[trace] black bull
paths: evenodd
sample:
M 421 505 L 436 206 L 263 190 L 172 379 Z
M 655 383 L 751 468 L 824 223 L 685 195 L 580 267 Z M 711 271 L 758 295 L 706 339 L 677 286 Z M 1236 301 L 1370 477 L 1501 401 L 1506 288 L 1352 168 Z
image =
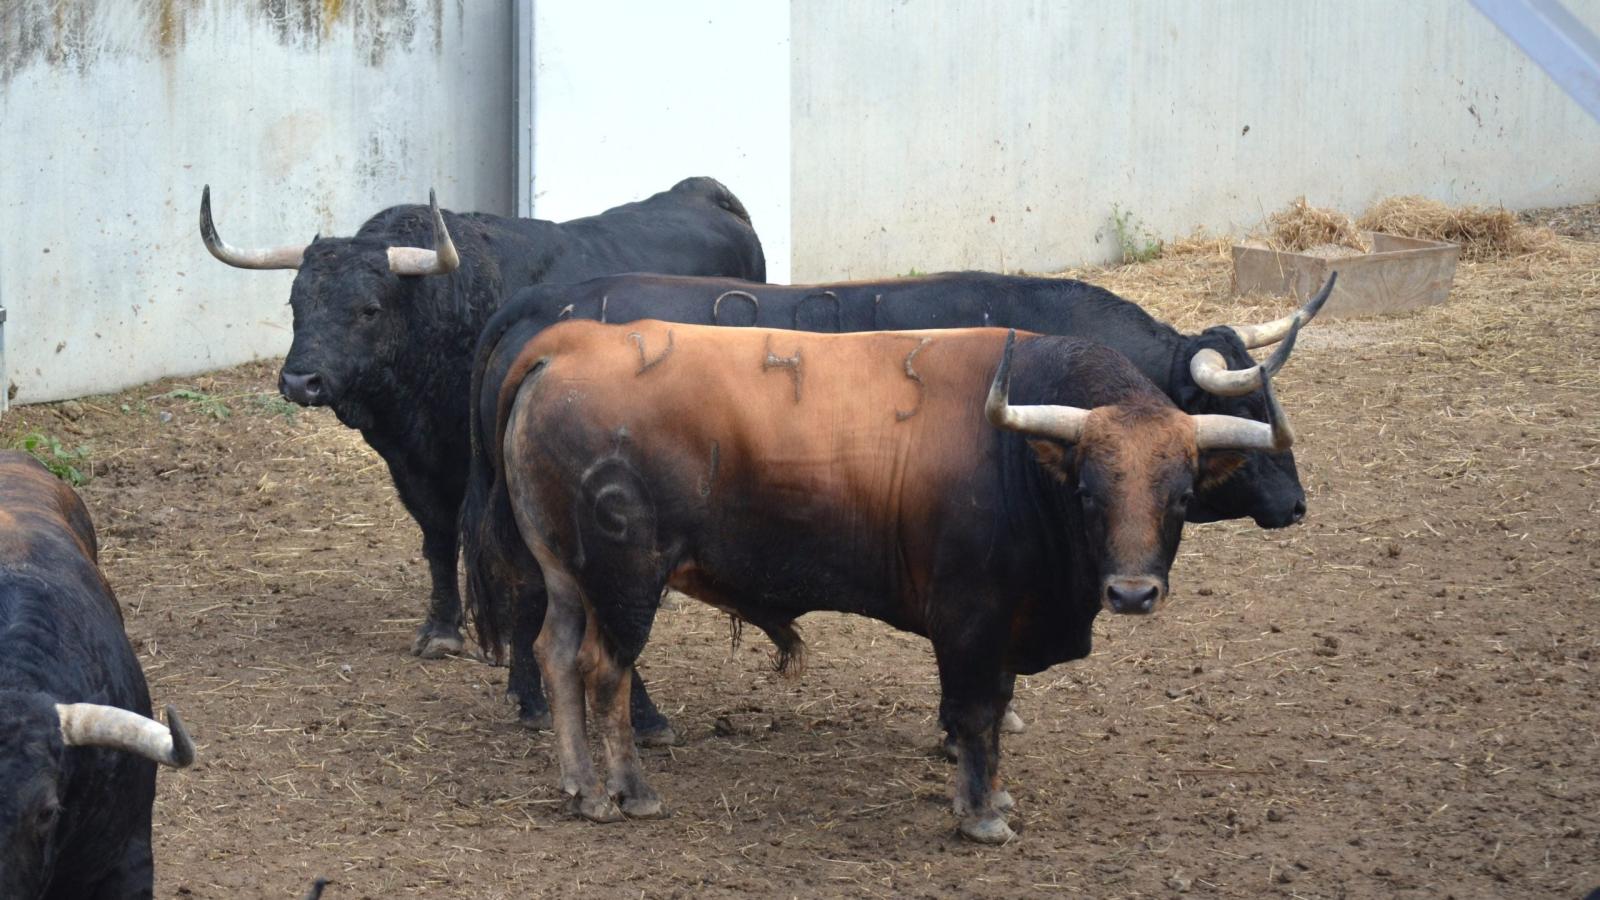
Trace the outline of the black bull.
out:
M 77 495 L 26 454 L 0 450 L 0 897 L 12 900 L 150 897 L 153 879 L 151 833 L 157 762 L 181 767 L 193 761 L 194 747 L 169 705 L 171 729 L 152 719 L 147 682 L 126 634 L 116 598 L 97 566 L 97 539 L 87 511 Z
M 283 396 L 304 406 L 330 406 L 343 424 L 357 429 L 387 465 L 403 504 L 420 526 L 431 579 L 429 614 L 417 633 L 412 652 L 429 658 L 461 649 L 461 601 L 457 583 L 457 517 L 465 491 L 468 454 L 468 395 L 473 345 L 484 323 L 515 291 L 534 284 L 575 282 L 613 273 L 639 271 L 765 279 L 765 261 L 760 242 L 740 201 L 718 181 L 704 177 L 686 179 L 667 191 L 584 218 L 562 222 L 443 212 L 424 206 L 396 206 L 375 214 L 352 238 L 317 238 L 307 245 L 242 250 L 223 243 L 212 223 L 207 189 L 199 223 L 207 248 L 222 261 L 244 269 L 298 268 L 290 293 L 295 333 L 279 379 Z
M 730 279 L 637 275 L 605 277 L 575 285 L 546 285 L 523 290 L 492 318 L 480 337 L 471 390 L 474 451 L 462 519 L 467 565 L 469 607 L 506 600 L 520 592 L 536 596 L 513 607 L 533 609 L 528 621 L 517 620 L 512 634 L 511 689 L 524 722 L 543 725 L 548 712 L 530 647 L 540 628 L 543 586 L 494 485 L 493 465 L 484 451 L 493 444 L 497 385 L 522 346 L 550 324 L 570 317 L 617 323 L 647 318 L 679 323 L 769 327 L 819 332 L 848 332 L 993 326 L 1088 339 L 1119 351 L 1186 413 L 1230 415 L 1267 422 L 1267 402 L 1261 389 L 1237 396 L 1220 396 L 1199 386 L 1190 363 L 1203 350 L 1217 351 L 1233 371 L 1255 366 L 1246 346 L 1285 336 L 1291 322 L 1302 324 L 1316 315 L 1332 290 L 1333 278 L 1296 314 L 1270 326 L 1218 326 L 1187 336 L 1111 292 L 1082 281 L 969 272 L 884 281 L 792 286 L 756 284 Z M 1192 523 L 1250 516 L 1262 527 L 1277 528 L 1297 523 L 1306 512 L 1305 497 L 1291 452 L 1206 453 L 1201 471 L 1219 473 L 1199 483 L 1185 519 Z M 634 688 L 635 718 L 648 724 L 638 732 L 647 739 L 670 735 L 636 682 Z M 497 651 L 500 636 L 481 636 Z

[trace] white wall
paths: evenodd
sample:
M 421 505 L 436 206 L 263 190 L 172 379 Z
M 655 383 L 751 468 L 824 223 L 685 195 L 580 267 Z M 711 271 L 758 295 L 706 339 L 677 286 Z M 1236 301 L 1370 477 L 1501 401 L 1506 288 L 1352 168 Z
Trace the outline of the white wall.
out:
M 583 216 L 663 190 L 687 176 L 709 175 L 725 183 L 748 208 L 765 250 L 769 280 L 786 280 L 790 266 L 789 0 L 519 0 L 532 5 L 532 161 L 519 177 L 532 179 L 533 214 L 556 221 Z
M 1514 208 L 1592 200 L 1600 195 L 1600 128 L 1464 0 L 1326 2 L 1145 0 L 1128 4 L 1091 0 L 902 0 L 883 2 L 808 0 L 793 5 L 793 279 L 800 281 L 962 268 L 1048 271 L 1118 255 L 1108 224 L 1113 203 L 1131 212 L 1162 238 L 1184 235 L 1197 225 L 1238 233 L 1302 193 L 1313 203 L 1358 212 L 1383 195 L 1418 192 L 1452 203 L 1502 204 Z M 1568 0 L 1568 7 L 1591 27 L 1600 26 L 1600 0 Z
M 291 331 L 286 301 L 293 272 L 250 272 L 228 268 L 205 253 L 196 226 L 201 185 L 210 182 L 218 230 L 235 245 L 308 241 L 315 233 L 348 234 L 385 205 L 424 201 L 431 184 L 445 207 L 509 213 L 513 207 L 510 3 L 425 0 L 286 0 L 277 4 L 216 0 L 0 0 L 0 299 L 11 313 L 5 328 L 11 378 L 23 403 L 107 391 L 162 376 L 208 370 L 286 351 Z

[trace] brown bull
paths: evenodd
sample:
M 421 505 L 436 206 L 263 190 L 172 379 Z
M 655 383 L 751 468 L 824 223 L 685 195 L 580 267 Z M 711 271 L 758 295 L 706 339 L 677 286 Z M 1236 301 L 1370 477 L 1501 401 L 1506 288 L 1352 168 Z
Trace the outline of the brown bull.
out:
M 1272 423 L 1183 413 L 1118 353 L 1074 338 L 1027 336 L 1014 346 L 1001 329 L 831 335 L 637 322 L 621 327 L 576 320 L 550 328 L 528 343 L 501 385 L 498 448 L 517 525 L 542 570 L 550 604 L 535 647 L 552 703 L 563 787 L 582 816 L 599 821 L 660 814 L 661 804 L 639 769 L 628 715 L 631 665 L 644 645 L 663 588 L 673 586 L 763 628 L 791 652 L 799 643 L 790 623 L 810 610 L 863 614 L 932 639 L 942 687 L 941 717 L 955 732 L 960 755 L 955 804 L 962 834 L 981 841 L 1006 841 L 1010 796 L 997 785 L 999 726 L 1014 676 L 1087 655 L 1096 612 L 1151 613 L 1164 595 L 1203 449 L 1286 449 L 1293 439 L 1274 398 Z M 611 777 L 599 781 L 585 735 L 585 693 L 594 702 Z

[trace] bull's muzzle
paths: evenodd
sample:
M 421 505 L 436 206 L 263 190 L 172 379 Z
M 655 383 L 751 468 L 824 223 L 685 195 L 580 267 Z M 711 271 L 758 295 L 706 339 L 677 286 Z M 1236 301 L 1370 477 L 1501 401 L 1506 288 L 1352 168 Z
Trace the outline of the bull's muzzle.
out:
M 1122 614 L 1148 614 L 1154 611 L 1165 591 L 1160 580 L 1151 576 L 1115 576 L 1105 580 L 1102 599 L 1103 607 L 1112 612 Z
M 329 394 L 323 377 L 318 373 L 292 373 L 284 370 L 280 375 L 279 391 L 284 398 L 299 405 L 310 407 L 326 405 L 329 401 Z

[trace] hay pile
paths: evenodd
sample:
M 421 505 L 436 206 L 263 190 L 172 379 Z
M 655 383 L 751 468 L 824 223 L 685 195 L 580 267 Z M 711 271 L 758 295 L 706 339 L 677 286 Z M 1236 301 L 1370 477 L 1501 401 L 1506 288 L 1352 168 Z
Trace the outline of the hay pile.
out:
M 1463 258 L 1482 260 L 1529 254 L 1563 255 L 1565 251 L 1555 233 L 1547 228 L 1531 226 L 1520 221 L 1515 214 L 1502 208 L 1496 209 L 1473 206 L 1454 207 L 1418 196 L 1400 196 L 1381 200 L 1360 217 L 1358 225 L 1361 229 L 1403 236 L 1444 241 L 1461 245 Z
M 1266 234 L 1260 238 L 1271 248 L 1280 252 L 1302 252 L 1333 247 L 1341 247 L 1368 253 L 1371 248 L 1355 222 L 1339 211 L 1311 206 L 1302 195 L 1284 209 L 1275 213 L 1268 219 Z

